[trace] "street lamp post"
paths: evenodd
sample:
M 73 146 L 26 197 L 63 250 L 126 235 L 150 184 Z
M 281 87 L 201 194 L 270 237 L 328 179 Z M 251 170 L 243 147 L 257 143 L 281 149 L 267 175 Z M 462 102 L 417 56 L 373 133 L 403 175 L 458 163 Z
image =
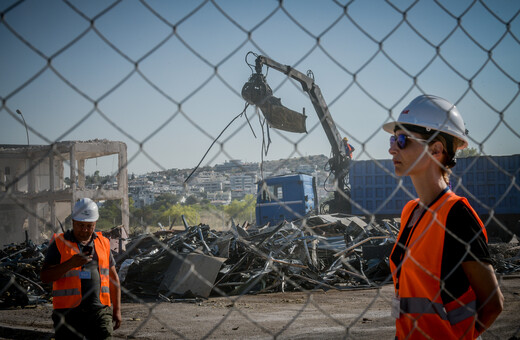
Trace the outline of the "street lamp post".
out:
M 25 128 L 26 130 L 27 140 L 27 144 L 30 145 L 29 138 L 28 130 L 27 125 L 23 116 L 22 112 L 18 109 L 16 109 L 16 112 L 21 116 L 24 123 Z

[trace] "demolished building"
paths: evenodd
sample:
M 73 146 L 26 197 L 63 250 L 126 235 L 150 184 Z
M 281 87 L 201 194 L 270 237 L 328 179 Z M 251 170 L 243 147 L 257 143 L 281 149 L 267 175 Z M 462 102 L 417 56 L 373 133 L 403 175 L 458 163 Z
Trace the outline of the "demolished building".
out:
M 65 141 L 47 145 L 0 145 L 0 232 L 3 236 L 1 245 L 23 242 L 27 238 L 37 243 L 50 238 L 51 233 L 60 231 L 57 227 L 70 215 L 74 203 L 79 199 L 87 197 L 97 201 L 104 200 L 121 200 L 122 223 L 127 229 L 129 224 L 129 211 L 127 173 L 127 151 L 125 142 L 99 140 L 89 141 Z M 85 161 L 109 155 L 117 155 L 118 162 L 117 171 L 113 175 L 115 179 L 115 187 L 88 188 L 85 184 Z M 70 183 L 66 184 L 66 177 L 70 178 Z M 68 167 L 70 173 L 65 173 Z

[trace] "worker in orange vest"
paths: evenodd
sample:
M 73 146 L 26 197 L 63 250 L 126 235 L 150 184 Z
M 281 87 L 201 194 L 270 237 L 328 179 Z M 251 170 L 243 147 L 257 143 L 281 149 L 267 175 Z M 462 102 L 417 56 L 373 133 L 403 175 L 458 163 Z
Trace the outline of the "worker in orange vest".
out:
M 344 137 L 343 139 L 343 143 L 345 148 L 345 152 L 348 157 L 348 158 L 352 159 L 353 153 L 354 150 L 355 152 L 355 148 L 348 142 L 348 137 Z
M 396 317 L 396 339 L 475 339 L 493 323 L 503 309 L 503 297 L 495 275 L 487 245 L 487 233 L 481 220 L 465 198 L 456 195 L 450 190 L 449 181 L 450 169 L 456 164 L 455 152 L 468 146 L 467 133 L 462 117 L 455 106 L 442 98 L 429 95 L 421 95 L 413 100 L 400 114 L 397 121 L 384 124 L 383 129 L 391 134 L 389 152 L 392 156 L 396 176 L 410 176 L 419 198 L 405 204 L 401 217 L 401 226 L 397 241 L 390 256 L 390 266 L 394 282 L 395 294 L 392 307 L 392 315 Z
M 111 252 L 109 240 L 99 232 L 94 232 L 99 215 L 97 204 L 89 198 L 82 198 L 75 204 L 72 215 L 73 225 L 72 229 L 55 236 L 49 246 L 41 273 L 41 282 L 53 282 L 53 319 L 56 339 L 110 339 L 113 331 L 121 326 L 121 294 L 119 278 L 115 268 L 115 262 Z

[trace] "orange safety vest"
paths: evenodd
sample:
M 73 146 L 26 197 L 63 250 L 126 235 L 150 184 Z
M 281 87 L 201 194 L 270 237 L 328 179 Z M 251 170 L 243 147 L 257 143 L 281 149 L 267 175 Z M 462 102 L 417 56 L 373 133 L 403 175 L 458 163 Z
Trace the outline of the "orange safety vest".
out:
M 81 280 L 79 275 L 82 267 L 76 267 L 67 272 L 63 277 L 53 282 L 53 309 L 73 308 L 79 306 L 82 300 L 81 287 Z M 96 232 L 97 236 L 94 240 L 94 245 L 98 260 L 98 266 L 100 277 L 100 302 L 107 306 L 111 305 L 110 299 L 109 280 L 110 250 L 110 244 L 108 239 L 103 236 L 101 232 Z M 79 249 L 76 243 L 65 240 L 63 232 L 54 238 L 54 239 L 61 256 L 61 263 L 67 261 L 74 255 L 79 253 Z
M 447 216 L 454 204 L 459 201 L 463 202 L 475 216 L 487 241 L 487 234 L 482 222 L 466 199 L 448 191 L 429 207 L 422 217 L 412 228 L 400 268 L 390 261 L 396 296 L 398 297 L 399 316 L 396 320 L 396 339 L 474 339 L 478 337 L 475 327 L 477 305 L 476 296 L 471 286 L 463 294 L 447 304 L 443 304 L 441 297 L 441 268 Z M 407 225 L 413 211 L 418 204 L 418 200 L 407 202 L 401 216 L 402 225 L 398 239 Z M 395 243 L 394 252 L 399 243 Z

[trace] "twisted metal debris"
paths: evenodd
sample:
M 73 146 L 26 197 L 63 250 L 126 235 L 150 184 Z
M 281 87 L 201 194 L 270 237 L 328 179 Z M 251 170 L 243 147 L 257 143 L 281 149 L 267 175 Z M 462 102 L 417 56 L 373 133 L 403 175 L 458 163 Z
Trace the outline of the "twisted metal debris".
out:
M 348 289 L 377 287 L 390 281 L 388 258 L 399 229 L 399 222 L 390 220 L 368 221 L 349 215 L 336 214 L 313 216 L 293 222 L 284 222 L 278 225 L 254 226 L 232 224 L 230 230 L 220 231 L 213 230 L 207 225 L 189 226 L 184 219 L 184 231 L 163 231 L 135 236 L 127 240 L 126 251 L 114 254 L 125 298 L 134 301 L 147 298 L 170 302 L 199 300 L 211 296 L 225 296 L 322 289 Z M 38 245 L 29 240 L 16 245 L 12 244 L 0 250 L 0 308 L 31 305 L 51 302 L 51 285 L 41 283 L 39 275 L 49 242 Z M 520 272 L 520 246 L 517 242 L 490 244 L 490 251 L 497 273 L 507 275 Z
M 48 242 L 41 245 L 36 245 L 30 240 L 17 245 L 13 244 L 6 247 L 0 251 L 0 308 L 15 306 L 24 306 L 41 302 L 49 302 L 51 295 L 51 286 L 41 283 L 39 276 Z
M 212 287 L 211 295 L 231 295 L 317 289 L 338 289 L 374 286 L 374 282 L 389 279 L 388 256 L 398 228 L 387 220 L 381 225 L 374 222 L 367 223 L 357 217 L 336 214 L 315 216 L 311 218 L 294 222 L 284 222 L 278 225 L 261 227 L 232 225 L 229 231 L 213 231 L 208 225 L 187 226 L 183 232 L 148 235 L 132 241 L 127 245 L 128 252 L 118 259 L 118 263 L 125 263 L 124 286 L 128 294 L 155 296 L 160 295 L 169 298 L 188 297 L 200 295 L 192 291 L 179 291 L 178 287 L 189 278 L 190 274 L 183 272 L 184 278 L 172 289 L 172 282 L 177 280 L 168 275 L 169 267 L 176 267 L 173 262 L 186 261 L 186 254 L 223 259 L 214 263 L 218 272 L 213 282 L 197 269 L 201 267 L 191 263 L 191 274 L 197 276 L 200 283 Z M 364 250 L 381 249 L 371 258 L 362 255 Z

